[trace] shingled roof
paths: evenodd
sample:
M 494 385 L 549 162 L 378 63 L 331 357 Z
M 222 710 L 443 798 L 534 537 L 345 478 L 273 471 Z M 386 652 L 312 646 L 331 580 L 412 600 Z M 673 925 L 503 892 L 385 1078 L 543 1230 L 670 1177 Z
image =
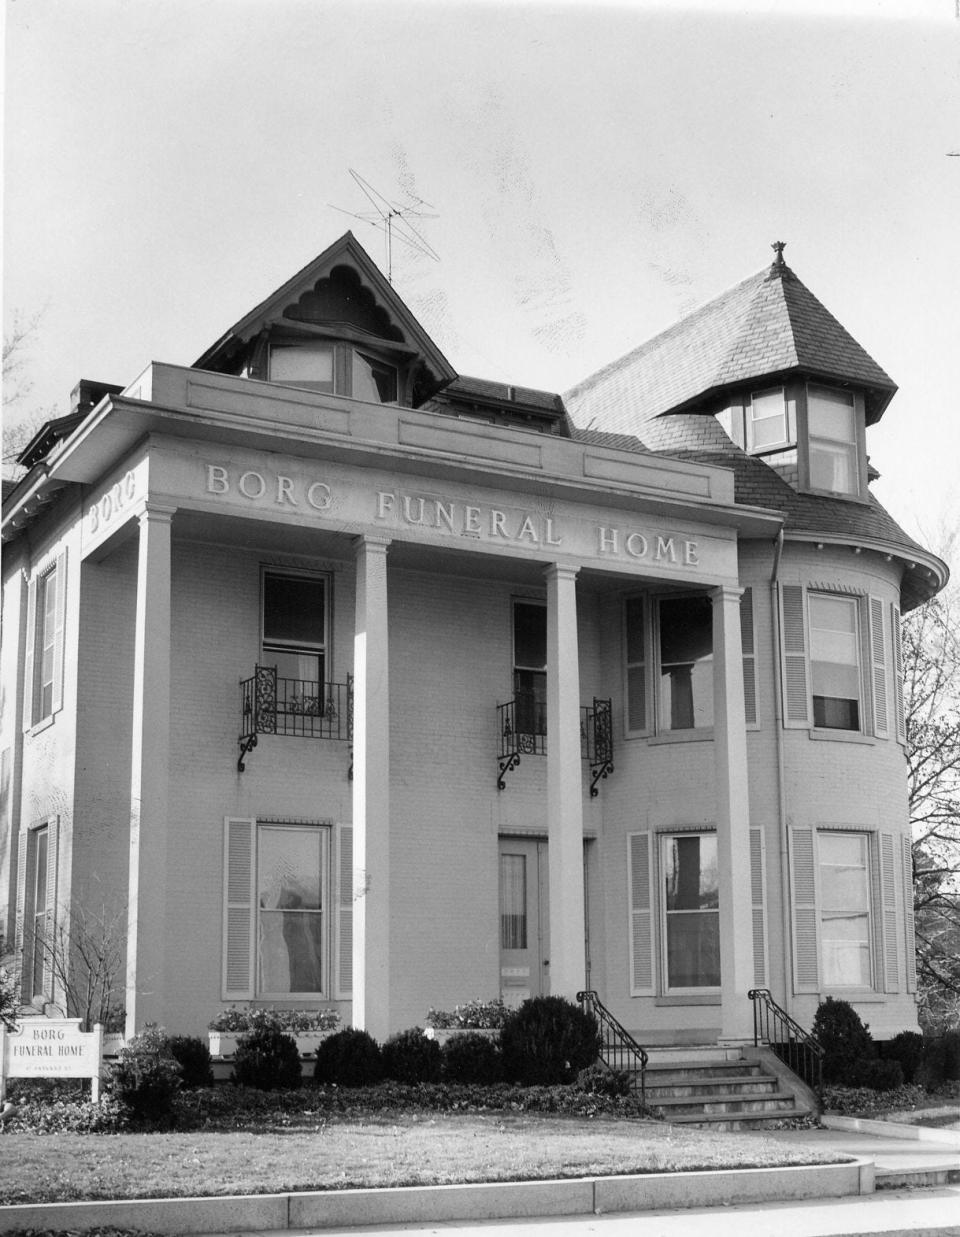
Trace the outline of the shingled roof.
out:
M 655 448 L 653 419 L 695 410 L 699 415 L 716 412 L 728 393 L 751 383 L 801 375 L 855 385 L 865 391 L 867 424 L 877 421 L 897 388 L 894 382 L 801 282 L 779 255 L 772 265 L 719 296 L 652 339 L 573 387 L 564 397 L 567 408 L 578 425 L 594 424 L 612 432 L 637 432 L 646 444 Z

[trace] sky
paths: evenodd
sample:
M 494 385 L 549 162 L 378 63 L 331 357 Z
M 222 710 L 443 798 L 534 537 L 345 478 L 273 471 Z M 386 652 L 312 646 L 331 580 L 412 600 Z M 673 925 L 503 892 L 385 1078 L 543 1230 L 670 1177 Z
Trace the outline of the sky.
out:
M 3 309 L 5 339 L 16 322 L 38 322 L 20 356 L 31 390 L 6 412 L 13 419 L 40 408 L 62 415 L 80 377 L 128 385 L 151 360 L 189 365 L 233 323 L 349 228 L 385 270 L 387 249 L 371 202 L 352 172 L 408 215 L 437 258 L 394 241 L 391 273 L 395 287 L 458 372 L 561 392 L 770 262 L 772 241 L 785 241 L 788 265 L 901 387 L 867 446 L 881 477 L 873 491 L 908 531 L 935 545 L 940 525 L 960 520 L 960 371 L 960 0 L 762 0 L 609 4 L 492 0 L 366 3 L 362 0 L 4 0 Z

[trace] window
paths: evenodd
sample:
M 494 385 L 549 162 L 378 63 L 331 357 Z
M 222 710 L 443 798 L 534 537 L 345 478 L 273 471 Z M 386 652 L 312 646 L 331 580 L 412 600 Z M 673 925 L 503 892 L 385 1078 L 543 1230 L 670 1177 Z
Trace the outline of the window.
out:
M 795 441 L 795 432 L 790 423 L 786 393 L 782 387 L 753 394 L 746 406 L 746 421 L 747 447 L 750 452 L 757 453 L 790 445 Z
M 872 986 L 870 892 L 868 865 L 868 840 L 867 835 L 820 831 L 818 839 L 820 882 L 820 916 L 822 983 L 829 987 L 868 987 Z
M 527 883 L 526 854 L 503 853 L 500 857 L 501 921 L 501 949 L 527 949 Z
M 56 890 L 56 845 L 57 827 L 55 823 L 42 825 L 28 830 L 26 837 L 26 859 L 22 890 L 20 895 L 23 917 L 22 991 L 25 1001 L 52 999 L 52 982 L 51 951 L 54 941 L 54 921 Z
M 513 611 L 514 691 L 516 701 L 516 730 L 520 734 L 546 735 L 546 668 L 547 616 L 546 607 L 539 603 L 515 601 Z
M 860 492 L 860 478 L 857 417 L 854 396 L 846 391 L 810 386 L 807 390 L 806 406 L 808 450 L 808 483 L 810 488 L 836 494 L 857 496 Z
M 809 599 L 810 651 L 813 710 L 813 722 L 815 727 L 860 731 L 859 607 L 857 599 L 811 592 Z
M 295 681 L 303 686 L 292 688 L 294 694 L 303 693 L 309 685 L 324 685 L 325 679 L 328 578 L 321 576 L 264 570 L 262 581 L 262 645 L 261 664 L 277 667 L 278 678 Z
M 225 822 L 224 863 L 224 902 L 223 995 L 225 999 L 274 999 L 331 997 L 349 990 L 352 941 L 352 832 L 349 826 L 279 820 L 228 818 Z M 337 872 L 339 891 L 333 891 L 333 872 Z M 330 913 L 336 896 L 337 914 Z M 336 860 L 330 855 L 336 845 Z
M 624 605 L 626 678 L 625 687 L 625 707 L 626 729 L 628 733 L 637 733 L 646 731 L 648 727 L 647 714 L 647 650 L 645 613 L 646 605 L 644 598 L 626 598 Z
M 665 988 L 669 991 L 717 988 L 720 984 L 720 959 L 717 843 L 715 834 L 685 833 L 665 836 L 660 838 Z
M 705 596 L 681 598 L 662 598 L 659 602 L 659 660 L 660 664 L 659 729 L 668 731 L 707 727 L 713 724 L 713 653 L 712 602 Z
M 344 344 L 321 341 L 299 341 L 295 343 L 271 344 L 269 356 L 269 373 L 271 381 L 313 390 L 347 396 L 373 403 L 392 403 L 398 400 L 398 370 L 394 365 Z
M 27 639 L 24 710 L 26 728 L 48 719 L 62 707 L 62 689 L 64 649 L 65 595 L 65 552 L 61 552 L 53 563 L 37 574 L 31 582 L 28 593 Z

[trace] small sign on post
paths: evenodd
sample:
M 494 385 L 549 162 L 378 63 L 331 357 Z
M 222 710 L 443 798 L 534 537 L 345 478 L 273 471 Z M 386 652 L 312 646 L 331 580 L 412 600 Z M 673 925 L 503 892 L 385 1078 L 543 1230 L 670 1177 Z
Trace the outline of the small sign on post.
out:
M 0 1024 L 0 1101 L 5 1098 L 7 1078 L 42 1078 L 57 1077 L 90 1078 L 92 1082 L 92 1100 L 99 1101 L 104 1028 L 98 1023 L 91 1032 L 81 1032 L 79 1018 L 59 1019 L 35 1017 L 20 1019 L 17 1030 L 9 1031 Z

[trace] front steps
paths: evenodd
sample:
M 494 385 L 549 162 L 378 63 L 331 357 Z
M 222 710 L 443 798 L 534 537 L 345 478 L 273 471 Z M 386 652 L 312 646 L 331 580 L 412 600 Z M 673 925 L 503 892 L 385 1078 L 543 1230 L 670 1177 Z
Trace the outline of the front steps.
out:
M 688 1047 L 648 1048 L 648 1063 L 645 1075 L 646 1104 L 671 1123 L 723 1131 L 776 1127 L 785 1121 L 809 1116 L 816 1111 L 802 1084 L 793 1089 L 783 1067 L 775 1068 L 755 1050 L 712 1046 Z

